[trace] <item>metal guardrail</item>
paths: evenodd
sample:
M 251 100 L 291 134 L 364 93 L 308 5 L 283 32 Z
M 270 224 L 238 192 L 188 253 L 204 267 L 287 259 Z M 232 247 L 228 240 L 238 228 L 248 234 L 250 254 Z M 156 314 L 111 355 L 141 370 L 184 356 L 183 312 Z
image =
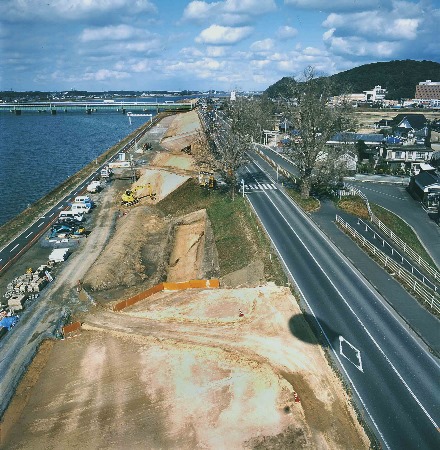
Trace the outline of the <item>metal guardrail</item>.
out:
M 363 199 L 367 207 L 370 217 L 371 222 L 375 224 L 384 235 L 388 237 L 405 253 L 424 270 L 437 281 L 440 281 L 440 273 L 421 257 L 419 253 L 414 250 L 400 238 L 373 214 L 369 205 L 368 200 L 364 193 L 355 187 L 350 185 L 346 185 L 347 190 L 345 195 L 358 195 Z
M 415 293 L 424 303 L 429 305 L 431 309 L 440 314 L 440 294 L 428 288 L 409 272 L 387 255 L 372 244 L 339 216 L 336 214 L 336 222 L 345 230 L 358 242 L 371 253 L 373 254 L 383 267 L 392 270 L 391 275 L 396 278 Z
M 406 258 L 400 253 L 384 239 L 378 234 L 376 230 L 372 228 L 366 223 L 362 219 L 358 218 L 358 225 L 363 224 L 366 232 L 368 231 L 372 233 L 374 239 L 379 239 L 382 243 L 382 248 L 388 248 L 395 260 L 396 258 L 400 259 L 402 265 L 404 264 L 411 268 L 411 274 L 417 276 L 421 282 L 425 284 L 428 288 L 433 290 L 437 292 L 438 288 L 435 282 L 431 281 L 426 275 L 426 274 L 421 272 L 418 268 L 414 266 L 413 261 Z
M 415 251 L 409 246 L 401 239 L 397 236 L 372 213 L 370 220 L 388 237 L 390 237 L 397 246 L 412 259 L 429 274 L 436 280 L 440 282 L 440 273 L 436 270 L 429 264 Z

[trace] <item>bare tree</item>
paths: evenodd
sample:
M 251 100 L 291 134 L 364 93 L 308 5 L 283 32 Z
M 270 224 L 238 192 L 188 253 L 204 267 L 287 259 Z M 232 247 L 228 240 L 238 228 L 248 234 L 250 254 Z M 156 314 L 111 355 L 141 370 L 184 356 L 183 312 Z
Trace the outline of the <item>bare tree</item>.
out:
M 302 198 L 309 197 L 312 185 L 318 178 L 322 181 L 330 176 L 334 178 L 343 165 L 335 163 L 342 160 L 336 149 L 328 150 L 327 141 L 338 132 L 343 132 L 353 127 L 352 108 L 349 103 L 343 101 L 335 105 L 328 104 L 331 96 L 331 85 L 323 78 L 316 78 L 314 68 L 310 67 L 304 71 L 304 79 L 300 82 L 291 83 L 291 100 L 285 107 L 286 118 L 290 121 L 299 133 L 299 137 L 289 150 L 290 156 L 299 169 L 299 178 Z
M 270 121 L 269 116 L 262 107 L 260 99 L 249 99 L 242 97 L 237 97 L 236 101 L 229 101 L 224 103 L 222 111 L 220 111 L 215 115 L 215 119 L 206 131 L 207 135 L 207 141 L 215 145 L 209 149 L 215 163 L 216 169 L 221 171 L 226 183 L 228 184 L 231 190 L 232 196 L 234 198 L 237 181 L 236 176 L 238 169 L 247 161 L 246 152 L 251 142 L 260 140 L 263 130 Z

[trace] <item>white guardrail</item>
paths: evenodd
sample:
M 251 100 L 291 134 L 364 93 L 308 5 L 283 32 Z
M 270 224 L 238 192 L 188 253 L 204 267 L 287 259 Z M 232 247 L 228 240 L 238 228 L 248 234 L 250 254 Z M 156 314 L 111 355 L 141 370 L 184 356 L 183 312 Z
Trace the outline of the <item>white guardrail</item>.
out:
M 375 224 L 384 235 L 390 238 L 393 242 L 428 274 L 437 281 L 440 281 L 440 273 L 420 256 L 420 254 L 414 250 L 408 245 L 374 215 L 371 209 L 367 198 L 364 193 L 352 185 L 346 185 L 346 195 L 356 195 L 361 197 L 364 201 L 367 207 L 370 217 L 371 222 Z
M 373 254 L 383 267 L 390 269 L 390 274 L 411 289 L 424 303 L 429 305 L 432 309 L 438 313 L 440 313 L 440 294 L 429 289 L 407 270 L 402 267 L 395 261 L 372 244 L 339 216 L 336 214 L 336 222 L 364 247 L 372 254 Z

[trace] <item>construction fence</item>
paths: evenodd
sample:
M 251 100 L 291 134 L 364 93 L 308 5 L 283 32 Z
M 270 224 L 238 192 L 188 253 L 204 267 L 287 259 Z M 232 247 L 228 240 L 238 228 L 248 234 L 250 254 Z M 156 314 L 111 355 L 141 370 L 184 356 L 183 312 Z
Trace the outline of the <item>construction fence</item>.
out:
M 133 305 L 138 302 L 147 298 L 156 293 L 166 290 L 200 289 L 219 288 L 220 284 L 218 279 L 204 279 L 200 280 L 191 280 L 183 282 L 164 282 L 154 286 L 128 299 L 121 301 L 114 305 L 113 311 L 120 311 L 129 306 Z

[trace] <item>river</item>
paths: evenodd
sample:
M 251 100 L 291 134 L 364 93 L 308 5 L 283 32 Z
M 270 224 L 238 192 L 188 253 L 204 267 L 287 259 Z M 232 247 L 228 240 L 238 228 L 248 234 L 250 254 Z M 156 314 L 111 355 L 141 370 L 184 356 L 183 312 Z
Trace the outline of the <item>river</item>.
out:
M 4 224 L 86 165 L 147 121 L 150 117 L 131 117 L 131 125 L 128 117 L 120 113 L 112 112 L 93 113 L 89 115 L 80 113 L 60 113 L 56 115 L 30 112 L 18 116 L 8 113 L 0 113 L 0 199 L 0 225 Z

